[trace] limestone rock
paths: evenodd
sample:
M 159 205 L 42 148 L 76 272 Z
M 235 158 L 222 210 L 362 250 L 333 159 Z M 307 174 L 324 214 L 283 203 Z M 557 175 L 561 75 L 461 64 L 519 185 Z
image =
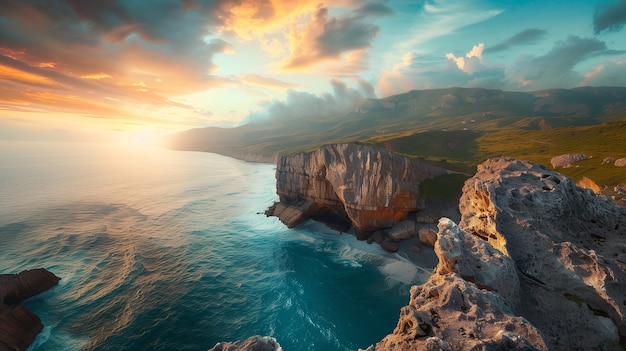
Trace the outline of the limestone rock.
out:
M 605 347 L 608 340 L 613 340 L 618 336 L 606 334 L 612 329 L 598 322 L 598 315 L 610 319 L 622 337 L 626 336 L 626 291 L 624 287 L 626 283 L 626 209 L 614 205 L 608 198 L 596 196 L 591 190 L 578 187 L 571 179 L 540 165 L 508 158 L 489 159 L 479 166 L 476 175 L 465 183 L 459 206 L 462 217 L 458 227 L 488 242 L 515 262 L 520 284 L 520 313 L 542 332 L 550 349 L 558 350 L 577 349 L 597 349 Z
M 559 168 L 557 167 L 566 168 L 572 167 L 573 164 L 580 161 L 587 159 L 587 157 L 583 154 L 565 154 L 563 155 L 557 156 L 552 158 L 551 161 L 553 168 Z
M 409 239 L 415 237 L 417 233 L 417 229 L 416 222 L 411 220 L 403 220 L 396 223 L 388 230 L 387 234 L 392 240 L 397 241 Z
M 435 250 L 440 262 L 429 279 L 424 285 L 412 287 L 409 305 L 402 308 L 398 324 L 392 333 L 367 350 L 373 351 L 422 350 L 600 350 L 619 349 L 618 342 L 626 338 L 626 209 L 614 205 L 608 198 L 597 196 L 590 190 L 579 187 L 570 179 L 541 165 L 508 158 L 489 159 L 479 166 L 476 175 L 466 182 L 459 205 L 461 219 L 458 226 L 446 218 L 440 219 Z
M 590 189 L 596 193 L 596 194 L 600 193 L 602 189 L 599 185 L 589 178 L 585 177 L 584 177 L 576 184 L 582 188 L 586 188 Z
M 435 250 L 440 261 L 435 271 L 425 284 L 411 288 L 409 305 L 401 309 L 399 321 L 393 332 L 368 350 L 377 351 L 442 350 L 527 350 L 531 349 L 548 350 L 540 331 L 522 317 L 515 314 L 514 306 L 511 302 L 519 296 L 519 287 L 513 262 L 489 244 L 471 235 L 463 233 L 450 219 L 442 218 L 439 225 L 438 239 L 435 245 Z M 485 266 L 477 268 L 477 262 Z
M 425 228 L 420 228 L 418 232 L 418 238 L 421 243 L 431 246 L 434 246 L 437 239 L 437 231 L 433 229 L 428 227 L 423 227 Z
M 419 187 L 421 181 L 452 172 L 446 169 L 415 160 L 377 148 L 354 144 L 334 144 L 325 146 L 313 152 L 281 157 L 277 165 L 276 177 L 277 181 L 276 186 L 280 201 L 285 207 L 296 207 L 296 213 L 288 216 L 278 214 L 272 208 L 265 213 L 269 215 L 277 215 L 286 225 L 296 225 L 304 219 L 313 217 L 324 211 L 331 211 L 340 218 L 348 219 L 357 231 L 370 233 L 380 229 L 390 228 L 395 223 L 405 218 L 409 212 L 413 212 L 424 207 L 423 200 L 420 196 Z M 274 208 L 279 209 L 277 203 Z
M 22 301 L 45 291 L 58 284 L 59 278 L 52 273 L 44 269 L 35 269 L 21 272 L 18 274 L 4 274 L 0 275 L 0 308 L 0 350 L 25 350 L 33 341 L 36 336 L 43 328 L 41 321 L 36 315 L 21 305 Z
M 212 348 L 208 351 L 282 351 L 282 348 L 279 344 L 274 338 L 266 336 L 260 336 L 256 335 L 242 341 L 219 343 Z

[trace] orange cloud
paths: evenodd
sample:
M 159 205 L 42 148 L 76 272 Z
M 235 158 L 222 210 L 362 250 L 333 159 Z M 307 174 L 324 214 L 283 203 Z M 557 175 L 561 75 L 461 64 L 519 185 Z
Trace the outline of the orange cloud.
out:
M 328 60 L 340 60 L 343 53 L 370 47 L 372 41 L 377 35 L 380 29 L 378 26 L 365 22 L 362 17 L 349 15 L 338 17 L 330 17 L 328 8 L 320 8 L 311 16 L 310 21 L 302 25 L 293 25 L 290 30 L 289 35 L 291 54 L 284 63 L 284 69 L 301 69 Z
M 31 73 L 27 72 L 4 65 L 0 65 L 0 79 L 4 79 L 19 82 L 26 82 L 30 84 L 47 85 L 54 85 L 55 83 L 50 79 L 46 77 Z
M 104 73 L 97 73 L 93 74 L 89 74 L 81 76 L 81 78 L 97 80 L 108 78 L 112 78 L 112 76 L 108 74 Z
M 228 15 L 223 18 L 224 23 L 220 30 L 233 32 L 240 37 L 247 40 L 251 40 L 265 34 L 273 33 L 282 30 L 298 20 L 299 17 L 312 12 L 319 6 L 319 0 L 272 0 L 268 1 L 250 0 L 243 0 L 245 1 L 235 2 L 227 1 L 222 4 L 222 10 Z

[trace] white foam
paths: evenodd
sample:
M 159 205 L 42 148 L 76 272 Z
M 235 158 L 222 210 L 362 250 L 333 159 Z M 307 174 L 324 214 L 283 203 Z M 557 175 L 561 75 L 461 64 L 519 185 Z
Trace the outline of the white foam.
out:
M 380 271 L 390 280 L 390 283 L 401 283 L 407 285 L 418 283 L 419 281 L 418 267 L 415 264 L 403 261 L 404 260 L 389 260 L 379 267 Z
M 31 351 L 35 350 L 42 345 L 48 341 L 50 337 L 52 329 L 52 326 L 45 326 L 42 330 L 35 338 L 33 342 L 27 349 L 27 351 Z

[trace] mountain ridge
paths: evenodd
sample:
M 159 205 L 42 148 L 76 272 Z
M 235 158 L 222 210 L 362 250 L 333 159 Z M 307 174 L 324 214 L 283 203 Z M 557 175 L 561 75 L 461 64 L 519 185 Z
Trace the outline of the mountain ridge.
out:
M 623 143 L 618 136 L 613 146 L 603 135 L 612 129 L 622 129 L 626 124 L 626 87 L 580 87 L 569 89 L 550 89 L 531 92 L 519 92 L 480 88 L 455 88 L 416 90 L 379 99 L 370 98 L 358 101 L 349 112 L 335 117 L 315 119 L 272 120 L 262 124 L 248 124 L 232 128 L 211 127 L 194 129 L 172 135 L 166 145 L 173 149 L 212 152 L 251 161 L 274 162 L 279 156 L 314 150 L 322 146 L 335 143 L 359 143 L 383 148 L 415 158 L 425 158 L 430 162 L 460 171 L 471 173 L 479 163 L 490 157 L 504 155 L 523 158 L 529 155 L 519 151 L 528 149 L 528 140 L 517 136 L 531 134 L 534 140 L 550 139 L 552 134 L 584 136 L 586 145 L 580 145 L 579 153 L 592 153 L 584 148 L 588 146 L 596 156 L 625 157 Z M 550 157 L 569 152 L 573 145 L 569 141 L 562 147 L 552 138 L 553 146 L 545 149 L 545 156 L 535 152 L 529 160 L 546 164 Z M 626 173 L 612 170 L 610 179 L 603 179 L 601 185 L 614 185 L 626 179 Z M 422 141 L 435 139 L 446 144 L 450 152 L 441 154 L 441 148 L 430 147 Z M 415 148 L 399 147 L 408 136 L 413 136 Z M 574 170 L 565 170 L 565 174 L 580 177 Z M 493 146 L 499 137 L 501 146 Z

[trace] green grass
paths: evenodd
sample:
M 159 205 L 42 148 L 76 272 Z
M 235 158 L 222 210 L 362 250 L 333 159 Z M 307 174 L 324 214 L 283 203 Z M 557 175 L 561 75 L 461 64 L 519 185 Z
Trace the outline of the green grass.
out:
M 474 171 L 476 166 L 489 158 L 507 156 L 542 164 L 551 168 L 550 161 L 552 157 L 570 153 L 584 153 L 589 159 L 577 163 L 571 168 L 559 168 L 558 171 L 578 181 L 585 176 L 591 179 L 601 186 L 609 186 L 626 182 L 626 167 L 615 167 L 613 163 L 602 165 L 602 161 L 605 157 L 626 158 L 626 121 L 592 126 L 572 127 L 544 130 L 530 130 L 510 129 L 480 133 L 472 131 L 444 131 L 412 133 L 401 133 L 368 139 L 366 143 L 393 151 L 411 157 L 421 159 L 453 169 L 470 173 Z
M 464 183 L 468 178 L 468 176 L 461 174 L 447 174 L 449 175 L 444 175 L 431 179 L 426 180 L 420 183 L 420 194 L 429 200 L 445 200 L 445 201 L 457 199 L 461 195 L 461 191 Z

